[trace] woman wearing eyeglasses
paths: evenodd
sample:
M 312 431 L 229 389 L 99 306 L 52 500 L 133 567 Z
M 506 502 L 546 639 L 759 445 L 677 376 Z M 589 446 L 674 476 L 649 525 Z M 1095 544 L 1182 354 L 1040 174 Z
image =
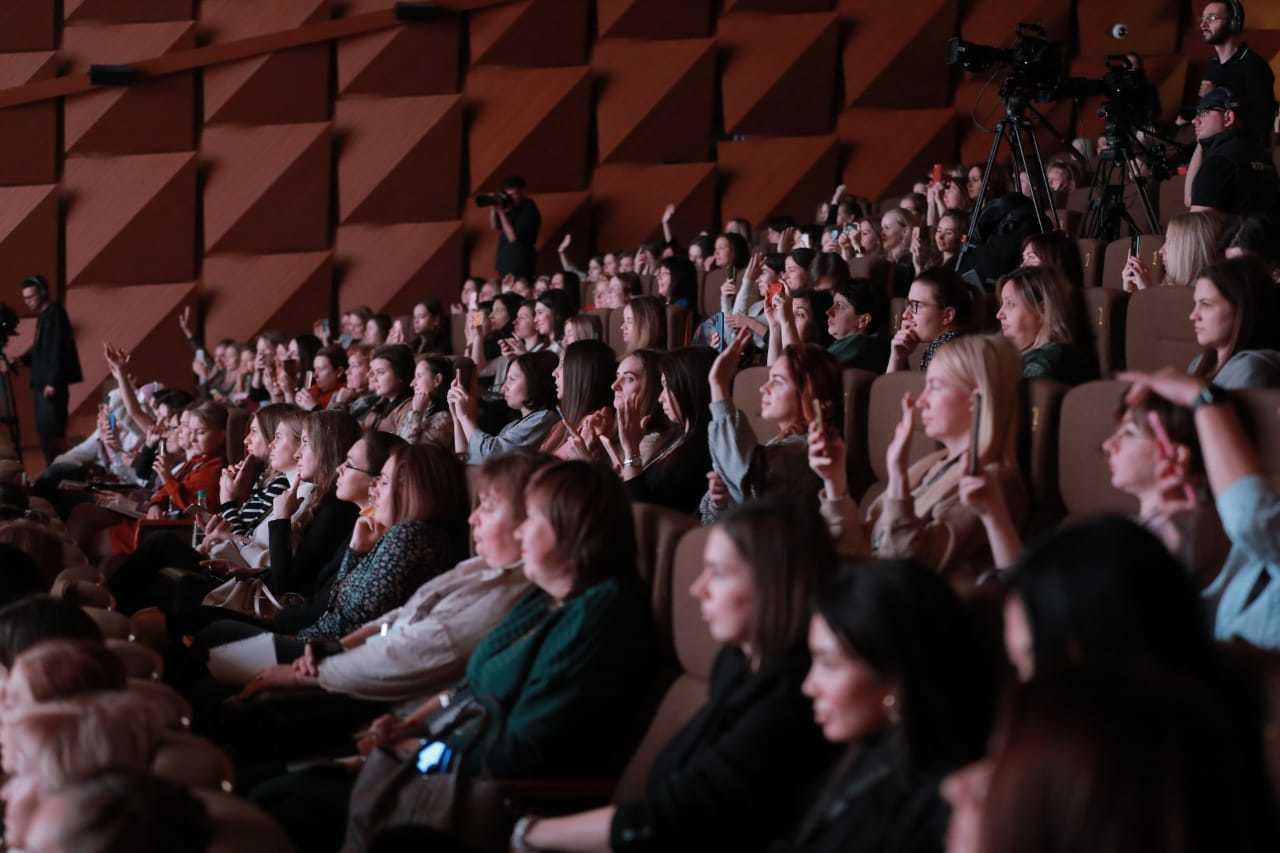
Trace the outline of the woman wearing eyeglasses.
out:
M 949 269 L 935 267 L 925 271 L 911 284 L 900 328 L 893 338 L 887 372 L 910 369 L 909 358 L 922 344 L 926 348 L 920 360 L 920 371 L 926 370 L 934 354 L 941 345 L 963 334 L 967 329 L 972 310 L 972 295 L 968 284 L 956 273 Z

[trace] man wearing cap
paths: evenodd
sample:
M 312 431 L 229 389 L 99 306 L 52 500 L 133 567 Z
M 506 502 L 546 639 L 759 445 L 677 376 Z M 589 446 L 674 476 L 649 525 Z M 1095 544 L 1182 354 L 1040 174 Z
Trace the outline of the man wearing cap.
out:
M 1280 212 L 1280 180 L 1270 156 L 1239 123 L 1239 105 L 1231 91 L 1221 87 L 1210 90 L 1197 104 L 1194 126 L 1201 153 L 1200 163 L 1188 171 L 1187 181 L 1190 188 L 1190 207 L 1192 211 L 1212 210 L 1233 214 L 1272 214 Z
M 33 275 L 23 280 L 21 287 L 23 302 L 36 317 L 37 327 L 35 340 L 30 350 L 19 359 L 20 364 L 30 367 L 30 381 L 35 403 L 35 423 L 40 445 L 48 464 L 61 452 L 64 444 L 68 411 L 68 385 L 82 381 L 81 367 L 70 321 L 64 308 L 49 299 L 48 282 L 42 275 Z
M 1203 9 L 1200 21 L 1202 40 L 1213 48 L 1213 54 L 1207 64 L 1200 94 L 1205 95 L 1209 89 L 1225 87 L 1234 93 L 1240 105 L 1238 117 L 1245 132 L 1254 137 L 1261 146 L 1267 147 L 1277 108 L 1274 90 L 1274 75 L 1267 60 L 1243 42 L 1240 36 L 1245 24 L 1244 6 L 1239 0 L 1229 2 L 1209 2 Z

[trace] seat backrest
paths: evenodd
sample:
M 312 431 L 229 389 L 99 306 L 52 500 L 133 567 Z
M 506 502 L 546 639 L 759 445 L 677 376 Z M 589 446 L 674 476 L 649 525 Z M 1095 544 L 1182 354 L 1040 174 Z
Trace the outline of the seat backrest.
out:
M 878 377 L 873 381 L 869 395 L 867 429 L 867 453 L 870 467 L 877 481 L 882 482 L 887 478 L 885 455 L 896 428 L 901 419 L 901 401 L 904 393 L 909 392 L 917 399 L 924 386 L 924 375 L 921 371 L 911 370 L 891 373 Z M 918 429 L 913 436 L 908 449 L 908 458 L 912 463 L 937 449 L 937 444 Z
M 1059 229 L 1065 231 L 1069 234 L 1075 235 L 1079 231 L 1083 218 L 1083 212 L 1064 208 L 1054 209 L 1054 214 L 1058 224 Z
M 1088 211 L 1088 204 L 1090 193 L 1090 187 L 1085 186 L 1076 188 L 1069 193 L 1066 203 L 1066 209 L 1073 212 L 1084 213 Z
M 1062 400 L 1069 389 L 1065 384 L 1048 379 L 1032 379 L 1022 383 L 1021 389 L 1025 411 L 1022 428 L 1019 433 L 1019 461 L 1034 505 L 1056 509 L 1059 499 L 1058 476 L 1058 429 Z
M 1156 217 L 1154 224 L 1149 220 L 1144 203 L 1138 189 L 1138 185 L 1134 183 L 1127 184 L 1124 193 L 1124 198 L 1127 212 L 1140 229 L 1140 233 L 1144 235 L 1155 235 L 1161 233 L 1162 229 L 1159 223 L 1159 211 L 1160 187 L 1159 183 L 1152 181 L 1146 187 L 1147 194 L 1155 210 Z
M 1185 370 L 1190 362 L 1202 350 L 1196 342 L 1189 316 L 1194 303 L 1194 290 L 1190 287 L 1171 286 L 1150 288 L 1131 294 L 1127 313 L 1125 336 L 1125 363 L 1128 369 L 1145 371 L 1170 366 Z
M 892 298 L 893 280 L 893 265 L 882 256 L 869 257 L 865 256 L 858 256 L 849 261 L 850 274 L 852 278 L 866 278 L 872 282 L 886 298 Z
M 652 504 L 636 503 L 632 507 L 639 554 L 637 568 L 640 575 L 649 585 L 657 630 L 667 656 L 673 657 L 671 614 L 672 576 L 677 545 L 685 533 L 698 525 L 692 516 Z
M 703 569 L 703 553 L 710 527 L 694 526 L 681 536 L 674 553 L 670 598 L 672 619 L 672 635 L 678 664 L 684 672 L 705 680 L 709 678 L 714 658 L 718 651 L 718 644 L 711 636 L 702 615 L 699 602 L 690 594 L 690 588 Z
M 760 416 L 761 398 L 761 388 L 768 378 L 768 368 L 764 366 L 756 366 L 743 369 L 735 376 L 732 397 L 733 403 L 746 417 L 759 441 L 765 442 L 776 433 L 776 429 Z
M 1108 378 L 1124 367 L 1125 324 L 1129 295 L 1121 290 L 1094 287 L 1082 289 L 1077 294 L 1084 321 L 1083 326 L 1087 329 L 1097 360 L 1101 377 Z
M 587 321 L 591 323 L 595 330 L 597 339 L 603 341 L 607 342 L 606 321 L 609 309 L 594 309 L 591 311 L 581 312 L 581 316 L 585 317 Z
M 682 347 L 688 346 L 692 339 L 695 325 L 695 316 L 690 310 L 679 306 L 666 305 L 667 331 L 667 351 L 673 351 Z
M 1101 286 L 1104 246 L 1101 240 L 1090 238 L 1079 238 L 1077 242 L 1081 257 L 1084 287 L 1096 287 Z
M 245 437 L 249 428 L 250 414 L 244 409 L 234 406 L 228 408 L 227 426 L 225 431 L 227 463 L 234 466 L 243 460 L 245 453 Z
M 463 311 L 462 313 L 450 315 L 450 331 L 451 351 L 455 354 L 462 354 L 466 352 L 466 324 L 468 317 L 467 311 Z
M 900 330 L 908 299 L 904 297 L 895 297 L 890 300 L 890 319 L 892 332 L 895 333 Z
M 1123 290 L 1122 274 L 1132 247 L 1132 238 L 1126 237 L 1112 241 L 1107 246 L 1105 251 L 1102 287 Z M 1138 237 L 1138 257 L 1152 272 L 1157 283 L 1163 276 L 1163 271 L 1155 253 L 1163 246 L 1164 240 L 1163 236 L 1145 234 Z
M 1171 219 L 1189 211 L 1184 199 L 1184 192 L 1186 177 L 1182 175 L 1175 175 L 1160 185 L 1158 196 L 1158 204 L 1161 228 L 1166 229 Z
M 1253 389 L 1236 392 L 1244 410 L 1255 432 L 1254 444 L 1258 449 L 1264 470 L 1273 484 L 1280 484 L 1280 389 Z
M 623 340 L 621 328 L 625 309 L 603 309 L 608 312 L 605 316 L 606 330 L 606 341 L 609 345 L 620 358 L 626 354 L 627 348 Z
M 1058 434 L 1058 477 L 1060 502 L 1070 515 L 1077 516 L 1103 512 L 1136 513 L 1138 506 L 1135 498 L 1114 488 L 1111 484 L 1109 467 L 1101 448 L 1103 441 L 1114 432 L 1116 425 L 1115 414 L 1127 385 L 1113 380 L 1099 380 L 1074 387 L 1067 392 L 1062 401 Z
M 844 421 L 842 435 L 846 448 L 846 460 L 850 494 L 858 498 L 874 480 L 867 453 L 867 430 L 869 405 L 872 384 L 880 374 L 850 367 L 842 371 Z
M 95 622 L 105 638 L 110 639 L 127 640 L 131 632 L 130 622 L 128 618 L 117 611 L 94 606 L 82 606 L 82 610 Z
M 721 288 L 728 276 L 728 268 L 719 268 L 709 272 L 701 279 L 698 305 L 701 316 L 710 316 L 721 310 Z
M 202 737 L 179 731 L 166 731 L 152 759 L 150 769 L 153 774 L 168 781 L 185 786 L 230 792 L 234 789 L 236 776 L 234 766 L 227 754 L 212 742 Z
M 160 654 L 144 645 L 126 640 L 107 638 L 106 648 L 123 663 L 129 677 L 156 680 L 164 675 L 164 661 Z

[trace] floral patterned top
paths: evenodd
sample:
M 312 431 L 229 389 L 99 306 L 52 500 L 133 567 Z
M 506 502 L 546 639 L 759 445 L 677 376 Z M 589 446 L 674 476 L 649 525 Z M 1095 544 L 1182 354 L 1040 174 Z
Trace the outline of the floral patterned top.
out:
M 458 540 L 445 525 L 426 521 L 409 521 L 393 526 L 367 553 L 359 554 L 348 549 L 331 589 L 327 609 L 314 623 L 298 632 L 299 639 L 337 639 L 388 611 L 400 606 L 425 582 L 454 566 L 462 556 L 456 544 Z

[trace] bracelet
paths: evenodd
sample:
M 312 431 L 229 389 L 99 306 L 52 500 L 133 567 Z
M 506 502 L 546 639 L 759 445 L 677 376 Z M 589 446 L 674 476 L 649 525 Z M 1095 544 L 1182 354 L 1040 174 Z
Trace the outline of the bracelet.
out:
M 638 455 L 633 457 L 625 457 L 622 461 L 622 467 L 639 467 L 642 460 Z
M 529 814 L 520 818 L 516 823 L 513 829 L 510 841 L 512 850 L 516 853 L 540 853 L 540 849 L 527 844 L 526 838 L 529 832 L 540 819 Z

